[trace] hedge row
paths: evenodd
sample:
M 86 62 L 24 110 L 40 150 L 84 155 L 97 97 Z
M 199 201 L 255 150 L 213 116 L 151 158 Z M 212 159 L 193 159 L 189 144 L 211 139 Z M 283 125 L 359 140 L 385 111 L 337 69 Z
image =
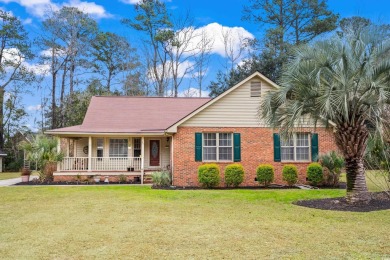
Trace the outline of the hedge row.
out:
M 213 188 L 219 186 L 220 182 L 220 167 L 216 164 L 204 164 L 198 167 L 198 180 L 202 187 L 209 188 Z M 227 187 L 238 187 L 244 180 L 244 170 L 243 165 L 236 163 L 226 166 L 225 171 L 225 183 Z M 256 170 L 256 178 L 258 183 L 266 187 L 270 185 L 274 180 L 274 167 L 269 164 L 260 164 Z M 307 180 L 313 185 L 318 185 L 322 183 L 323 177 L 323 171 L 322 166 L 318 163 L 311 163 L 307 168 Z M 283 165 L 282 178 L 290 187 L 298 182 L 298 170 L 296 166 L 292 164 Z

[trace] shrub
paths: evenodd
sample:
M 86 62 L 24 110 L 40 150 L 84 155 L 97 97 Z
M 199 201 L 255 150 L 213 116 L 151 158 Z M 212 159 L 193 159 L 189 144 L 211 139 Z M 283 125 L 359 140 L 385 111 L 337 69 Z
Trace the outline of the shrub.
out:
M 331 152 L 320 156 L 319 160 L 321 165 L 322 165 L 324 173 L 323 181 L 326 186 L 338 186 L 339 184 L 339 180 L 342 168 L 344 167 L 344 158 L 340 155 L 334 151 Z
M 220 181 L 220 173 L 219 166 L 216 164 L 205 164 L 198 167 L 198 180 L 200 184 L 204 187 L 208 188 L 212 188 L 218 186 Z
M 121 183 L 126 183 L 127 181 L 127 176 L 123 174 L 120 174 L 118 177 L 118 182 Z
M 169 172 L 165 171 L 161 171 L 157 172 L 153 172 L 151 176 L 152 176 L 152 178 L 153 186 L 158 187 L 169 187 L 171 184 L 171 177 Z
M 322 166 L 318 163 L 311 163 L 307 168 L 307 175 L 308 181 L 312 184 L 316 186 L 322 182 L 323 180 L 323 171 Z
M 242 165 L 237 163 L 235 164 L 231 164 L 225 167 L 225 182 L 228 187 L 230 186 L 237 187 L 243 182 L 244 178 L 244 169 Z
M 297 183 L 298 179 L 298 171 L 296 166 L 294 165 L 285 165 L 283 168 L 282 172 L 283 180 L 287 182 L 288 185 L 291 186 Z
M 272 165 L 268 164 L 262 164 L 258 166 L 256 172 L 257 177 L 257 181 L 267 187 L 268 185 L 274 181 L 274 168 Z

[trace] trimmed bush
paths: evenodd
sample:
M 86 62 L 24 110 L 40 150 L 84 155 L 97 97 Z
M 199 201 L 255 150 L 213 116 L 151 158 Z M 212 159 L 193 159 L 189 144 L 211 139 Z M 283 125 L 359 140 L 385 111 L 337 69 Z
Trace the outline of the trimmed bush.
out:
M 271 183 L 274 181 L 274 168 L 272 165 L 268 164 L 262 164 L 258 166 L 256 171 L 257 179 L 258 182 L 263 184 L 266 187 Z
M 198 180 L 201 185 L 206 188 L 212 188 L 218 186 L 220 181 L 220 173 L 219 166 L 216 164 L 205 164 L 198 167 Z
M 171 176 L 169 172 L 165 171 L 161 171 L 157 172 L 153 172 L 151 176 L 152 176 L 152 178 L 153 186 L 158 187 L 169 187 L 171 184 Z
M 312 185 L 316 186 L 320 184 L 323 180 L 323 171 L 322 166 L 318 163 L 311 163 L 307 168 L 307 176 L 308 180 Z
M 225 182 L 228 187 L 230 186 L 237 187 L 244 181 L 244 169 L 242 165 L 237 163 L 233 164 L 231 164 L 225 167 Z
M 297 183 L 298 179 L 298 171 L 296 166 L 291 164 L 289 165 L 284 165 L 282 172 L 283 180 L 286 181 L 289 186 L 291 186 Z

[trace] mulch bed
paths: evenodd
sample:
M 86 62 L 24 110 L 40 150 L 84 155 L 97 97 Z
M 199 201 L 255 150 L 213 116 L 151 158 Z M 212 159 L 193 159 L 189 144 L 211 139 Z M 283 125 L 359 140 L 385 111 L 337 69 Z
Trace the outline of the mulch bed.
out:
M 378 192 L 376 193 L 371 193 L 373 199 L 367 204 L 349 204 L 344 197 L 334 198 L 321 199 L 311 200 L 301 200 L 293 203 L 293 204 L 305 207 L 320 209 L 325 210 L 343 211 L 360 212 L 367 212 L 390 209 L 390 197 L 384 192 Z

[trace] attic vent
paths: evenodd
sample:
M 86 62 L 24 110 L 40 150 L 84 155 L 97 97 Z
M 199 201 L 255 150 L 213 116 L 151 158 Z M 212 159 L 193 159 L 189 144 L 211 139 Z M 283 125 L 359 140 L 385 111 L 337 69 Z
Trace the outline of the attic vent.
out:
M 260 97 L 261 95 L 261 82 L 251 82 L 251 97 Z

